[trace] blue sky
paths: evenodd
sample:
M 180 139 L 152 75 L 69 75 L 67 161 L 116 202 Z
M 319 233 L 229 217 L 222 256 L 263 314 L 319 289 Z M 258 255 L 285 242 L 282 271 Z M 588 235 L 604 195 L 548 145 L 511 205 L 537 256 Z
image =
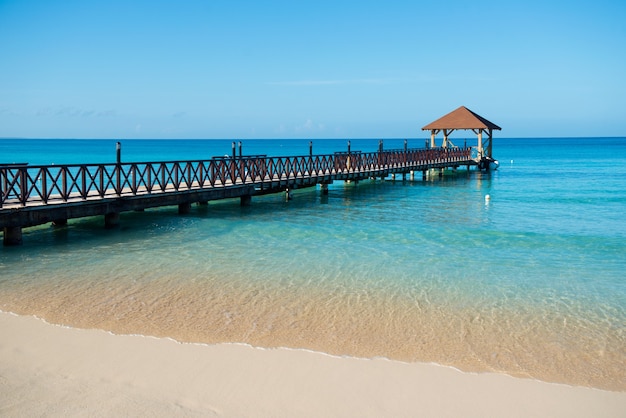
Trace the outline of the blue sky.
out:
M 604 1 L 384 1 L 178 1 L 0 0 L 0 137 L 65 138 L 419 138 L 427 136 L 420 128 L 462 104 L 502 127 L 501 137 L 582 136 L 626 136 L 626 1 Z

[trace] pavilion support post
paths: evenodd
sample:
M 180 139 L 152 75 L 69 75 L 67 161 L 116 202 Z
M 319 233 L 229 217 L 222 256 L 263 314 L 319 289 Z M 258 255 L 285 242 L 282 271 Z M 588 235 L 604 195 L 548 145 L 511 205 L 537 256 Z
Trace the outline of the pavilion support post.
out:
M 16 246 L 22 244 L 22 227 L 6 227 L 3 229 L 4 235 L 3 242 L 4 246 Z
M 431 130 L 431 135 L 430 148 L 434 148 L 436 147 L 435 138 L 436 134 L 436 130 Z
M 490 158 L 492 158 L 492 140 L 493 130 L 490 128 L 488 131 L 488 141 L 487 156 Z
M 482 139 L 482 132 L 483 134 L 482 128 L 478 133 L 478 146 L 479 156 L 478 154 L 479 159 L 482 159 L 484 156 L 483 144 Z

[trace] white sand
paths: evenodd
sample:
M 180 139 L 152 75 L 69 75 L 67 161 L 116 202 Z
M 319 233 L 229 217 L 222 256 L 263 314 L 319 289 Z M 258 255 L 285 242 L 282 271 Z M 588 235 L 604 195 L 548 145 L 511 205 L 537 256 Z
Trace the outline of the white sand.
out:
M 228 344 L 212 346 L 176 343 L 170 340 L 131 336 L 115 336 L 99 330 L 79 330 L 50 325 L 35 318 L 0 313 L 0 416 L 156 416 L 295 417 L 441 417 L 532 416 L 555 417 L 626 417 L 626 393 L 552 384 L 495 374 L 470 374 L 437 365 L 404 363 L 382 359 L 339 358 L 301 350 L 278 349 L 268 350 Z

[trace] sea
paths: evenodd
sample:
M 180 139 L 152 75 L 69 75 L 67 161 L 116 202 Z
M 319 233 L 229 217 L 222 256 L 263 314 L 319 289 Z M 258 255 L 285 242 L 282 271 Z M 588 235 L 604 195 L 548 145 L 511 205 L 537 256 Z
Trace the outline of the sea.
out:
M 175 206 L 121 214 L 119 228 L 105 230 L 103 217 L 72 219 L 65 228 L 46 225 L 24 229 L 22 247 L 0 247 L 0 310 L 71 327 L 102 329 L 113 333 L 172 338 L 182 343 L 241 343 L 264 348 L 285 347 L 318 351 L 332 355 L 442 364 L 469 372 L 493 372 L 546 381 L 621 391 L 626 390 L 626 138 L 498 138 L 493 139 L 493 153 L 501 166 L 491 173 L 463 168 L 421 176 L 332 183 L 326 196 L 317 187 L 292 191 L 291 201 L 282 194 L 254 196 L 250 206 L 241 206 L 239 200 L 214 201 L 193 207 L 189 214 L 179 215 Z M 239 153 L 240 141 L 243 155 L 287 156 L 330 153 L 347 150 L 347 139 L 187 140 L 156 140 L 0 139 L 1 163 L 27 162 L 31 165 L 116 162 L 116 142 L 120 142 L 123 162 L 197 160 Z M 351 151 L 377 151 L 380 139 L 351 139 Z M 384 149 L 403 148 L 405 139 L 383 139 Z M 425 138 L 407 139 L 408 147 L 424 147 Z M 456 139 L 457 146 L 472 141 Z

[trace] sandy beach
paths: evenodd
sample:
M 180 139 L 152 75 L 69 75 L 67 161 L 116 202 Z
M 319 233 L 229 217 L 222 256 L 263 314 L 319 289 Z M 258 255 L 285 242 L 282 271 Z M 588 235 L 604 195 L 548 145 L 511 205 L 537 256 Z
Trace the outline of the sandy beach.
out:
M 471 416 L 626 417 L 626 393 L 554 384 L 496 374 L 472 374 L 432 364 L 410 364 L 382 359 L 362 359 L 332 356 L 303 350 L 281 349 L 262 349 L 233 344 L 209 345 L 181 344 L 171 340 L 136 336 L 120 336 L 97 330 L 79 330 L 48 324 L 36 318 L 0 313 L 0 415 L 7 417 L 29 416 L 156 416 L 291 417 Z

